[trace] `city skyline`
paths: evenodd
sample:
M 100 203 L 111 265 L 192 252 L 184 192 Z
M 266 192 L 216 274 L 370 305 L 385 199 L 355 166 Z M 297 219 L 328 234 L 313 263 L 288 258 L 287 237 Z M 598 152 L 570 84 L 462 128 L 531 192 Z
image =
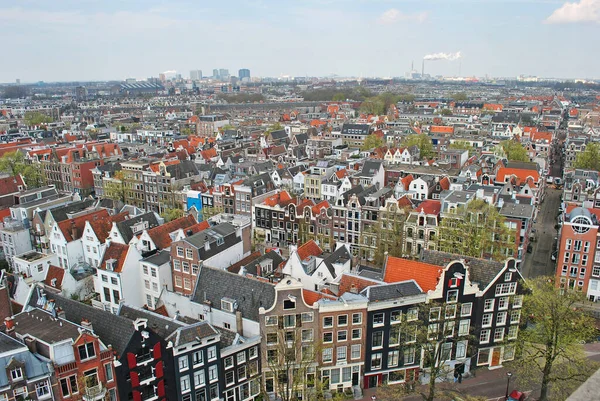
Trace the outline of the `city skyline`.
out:
M 335 0 L 323 1 L 307 0 L 284 6 L 271 0 L 249 2 L 230 1 L 219 4 L 199 4 L 186 0 L 168 2 L 156 0 L 123 2 L 90 0 L 82 1 L 67 0 L 57 3 L 28 0 L 16 6 L 0 5 L 0 21 L 5 27 L 5 42 L 11 44 L 11 58 L 0 71 L 0 82 L 74 81 L 117 80 L 133 77 L 140 79 L 157 76 L 160 71 L 176 70 L 186 77 L 191 70 L 211 71 L 215 68 L 229 68 L 232 73 L 247 67 L 255 77 L 310 76 L 402 77 L 410 68 L 412 62 L 420 72 L 422 59 L 429 54 L 460 54 L 460 60 L 449 58 L 426 61 L 425 72 L 432 75 L 463 76 L 481 76 L 508 77 L 522 75 L 561 78 L 599 78 L 595 66 L 600 60 L 595 39 L 600 33 L 600 0 L 583 0 L 572 2 L 549 0 L 490 0 L 483 4 L 474 0 L 427 1 L 398 0 L 355 1 Z

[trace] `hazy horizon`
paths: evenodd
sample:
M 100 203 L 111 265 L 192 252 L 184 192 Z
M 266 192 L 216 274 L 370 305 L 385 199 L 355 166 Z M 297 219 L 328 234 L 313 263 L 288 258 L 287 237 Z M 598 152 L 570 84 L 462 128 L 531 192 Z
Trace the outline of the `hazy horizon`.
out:
M 527 75 L 549 78 L 598 79 L 600 23 L 600 0 L 581 0 L 573 2 L 550 0 L 299 0 L 287 5 L 273 0 L 236 1 L 202 4 L 189 0 L 132 0 L 125 2 L 114 0 L 65 0 L 58 2 L 23 0 L 13 6 L 0 0 L 0 22 L 4 25 L 5 60 L 0 71 L 0 82 L 13 83 L 19 78 L 22 83 L 140 79 L 158 76 L 159 72 L 173 70 L 188 78 L 190 70 L 202 70 L 204 76 L 210 76 L 215 68 L 226 68 L 234 76 L 241 67 L 250 69 L 252 76 L 273 77 L 287 76 L 402 77 L 414 61 L 414 69 L 421 72 L 421 62 L 426 55 L 435 56 L 425 64 L 425 72 L 432 75 L 467 76 L 513 77 Z

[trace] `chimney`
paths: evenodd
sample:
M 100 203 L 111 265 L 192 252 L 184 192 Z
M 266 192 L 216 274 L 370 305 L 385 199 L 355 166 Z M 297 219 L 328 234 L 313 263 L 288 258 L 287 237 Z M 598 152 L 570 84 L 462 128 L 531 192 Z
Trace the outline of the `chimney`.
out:
M 209 244 L 210 239 L 209 236 L 205 236 L 204 241 L 204 247 L 205 251 L 209 251 L 210 249 L 210 242 Z
M 5 323 L 6 333 L 9 334 L 13 332 L 14 330 L 14 320 L 11 316 L 5 318 Z
M 57 317 L 60 319 L 66 319 L 66 315 L 63 309 L 59 307 L 56 308 Z M 51 302 L 54 302 L 52 299 Z
M 422 62 L 422 70 L 421 77 L 423 80 L 424 76 L 424 71 L 425 59 L 423 59 Z
M 84 318 L 83 320 L 82 318 L 81 325 L 82 327 L 87 330 L 93 332 L 93 328 L 92 323 L 88 320 Z
M 72 221 L 71 226 L 71 235 L 73 240 L 77 240 L 78 238 L 78 231 L 74 221 Z
M 31 337 L 26 337 L 25 340 L 25 344 L 29 350 L 30 352 L 35 353 L 37 352 L 37 342 L 35 338 Z
M 243 336 L 243 320 L 241 311 L 238 308 L 235 313 L 236 319 L 236 323 L 237 333 L 241 336 Z

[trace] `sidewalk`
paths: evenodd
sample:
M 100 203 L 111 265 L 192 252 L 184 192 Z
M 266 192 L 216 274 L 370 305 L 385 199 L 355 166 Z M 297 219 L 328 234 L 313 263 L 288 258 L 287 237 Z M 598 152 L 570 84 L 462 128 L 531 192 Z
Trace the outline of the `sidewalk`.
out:
M 461 392 L 476 396 L 483 396 L 490 400 L 499 399 L 504 399 L 507 382 L 507 369 L 501 368 L 490 370 L 485 368 L 481 368 L 476 371 L 476 376 L 463 379 L 462 383 L 438 383 L 439 388 L 444 388 L 455 389 Z M 377 388 L 365 389 L 361 401 L 371 401 L 371 397 L 377 394 Z M 421 397 L 417 395 L 413 395 L 402 398 L 405 401 L 421 400 Z M 509 384 L 510 391 L 514 390 L 514 375 Z M 422 386 L 425 391 L 428 386 Z

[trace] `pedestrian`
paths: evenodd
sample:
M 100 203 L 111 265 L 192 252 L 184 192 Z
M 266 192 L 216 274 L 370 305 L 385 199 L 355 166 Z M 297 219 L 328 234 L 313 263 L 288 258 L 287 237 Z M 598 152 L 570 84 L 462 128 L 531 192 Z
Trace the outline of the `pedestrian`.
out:
M 376 396 L 374 395 L 372 395 L 371 398 L 372 401 L 376 401 Z

